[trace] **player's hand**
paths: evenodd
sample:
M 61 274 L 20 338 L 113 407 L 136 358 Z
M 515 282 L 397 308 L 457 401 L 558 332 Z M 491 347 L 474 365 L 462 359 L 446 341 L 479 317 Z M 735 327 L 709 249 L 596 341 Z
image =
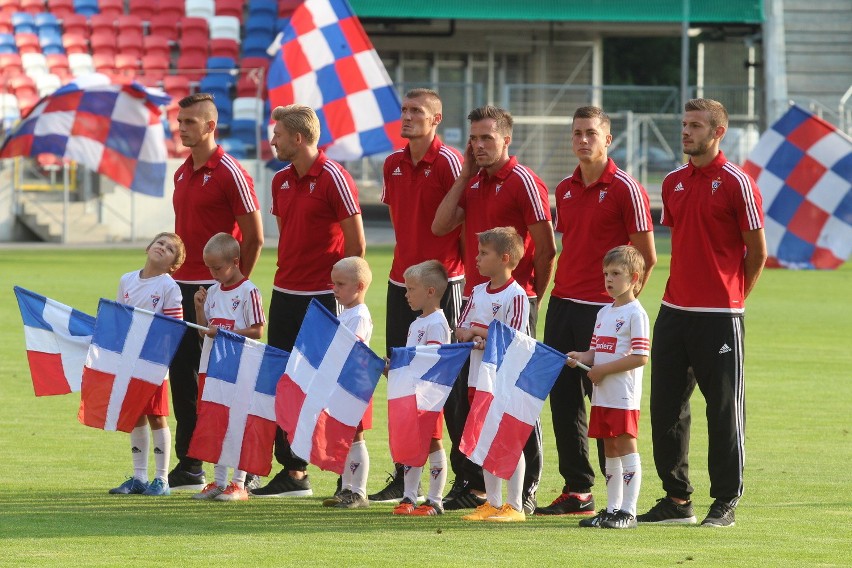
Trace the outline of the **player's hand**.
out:
M 597 371 L 596 367 L 593 367 L 586 373 L 593 385 L 597 385 L 607 376 Z
M 382 374 L 386 377 L 388 376 L 390 359 L 388 357 L 384 357 L 385 365 L 384 370 L 383 368 Z
M 470 140 L 468 140 L 464 152 L 464 159 L 460 173 L 460 177 L 471 177 L 478 170 L 472 145 Z
M 484 350 L 485 346 L 486 340 L 478 336 L 474 336 L 472 340 L 473 340 L 474 346 L 473 344 L 473 349 L 480 350 Z
M 204 332 L 205 335 L 211 338 L 215 338 L 217 334 L 219 328 L 216 326 L 212 326 L 208 327 L 206 332 Z
M 207 290 L 203 287 L 199 287 L 199 288 L 194 295 L 194 303 L 197 305 L 202 305 L 206 302 L 207 294 Z

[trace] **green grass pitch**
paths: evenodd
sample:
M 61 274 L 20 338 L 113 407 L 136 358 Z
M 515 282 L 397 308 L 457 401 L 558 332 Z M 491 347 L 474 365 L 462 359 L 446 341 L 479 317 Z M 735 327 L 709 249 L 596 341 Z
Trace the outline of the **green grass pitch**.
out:
M 333 491 L 335 475 L 309 468 L 315 492 L 313 498 L 229 503 L 195 501 L 178 492 L 167 498 L 120 497 L 106 494 L 131 471 L 126 434 L 89 429 L 76 422 L 78 396 L 34 398 L 26 361 L 23 332 L 12 285 L 20 285 L 94 315 L 99 297 L 114 298 L 119 276 L 144 264 L 143 246 L 131 249 L 6 248 L 0 251 L 0 401 L 0 566 L 275 566 L 409 566 L 840 566 L 852 563 L 852 498 L 850 492 L 852 381 L 852 336 L 848 331 L 852 317 L 852 266 L 829 272 L 766 271 L 748 303 L 746 369 L 747 433 L 746 489 L 732 530 L 691 527 L 643 527 L 630 531 L 579 529 L 576 518 L 530 518 L 523 524 L 499 526 L 461 521 L 459 512 L 425 519 L 392 518 L 390 505 L 346 512 L 322 508 L 321 500 Z M 693 423 L 691 465 L 696 513 L 701 519 L 710 503 L 706 466 L 706 430 L 702 397 L 697 392 L 692 400 Z M 379 490 L 391 465 L 387 447 L 385 385 L 382 381 L 376 393 L 376 428 L 366 434 L 371 457 L 370 491 Z M 375 323 L 373 350 L 384 351 L 384 298 L 391 248 L 373 246 L 367 254 L 376 278 L 367 298 Z M 662 493 L 653 465 L 648 410 L 649 374 L 647 370 L 639 444 L 645 472 L 638 510 L 645 511 Z M 544 411 L 545 469 L 538 500 L 548 503 L 561 489 L 548 407 Z M 653 321 L 668 271 L 669 255 L 664 253 L 641 299 Z M 274 249 L 267 249 L 252 277 L 268 303 L 275 263 Z M 599 507 L 606 503 L 605 489 L 599 481 L 594 490 Z

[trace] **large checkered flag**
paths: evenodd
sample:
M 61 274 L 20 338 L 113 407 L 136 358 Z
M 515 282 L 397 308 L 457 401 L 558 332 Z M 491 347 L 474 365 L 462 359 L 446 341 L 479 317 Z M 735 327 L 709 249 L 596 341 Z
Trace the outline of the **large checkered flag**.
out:
M 157 197 L 163 197 L 166 169 L 166 146 L 159 105 L 167 104 L 171 99 L 161 91 L 155 93 L 136 83 L 128 85 L 111 84 L 107 76 L 97 73 L 82 76 L 45 97 L 13 128 L 0 150 L 0 158 L 23 156 L 34 157 L 43 153 L 51 154 L 81 163 L 131 190 Z
M 273 60 L 268 77 L 269 96 L 272 108 L 297 103 L 313 107 L 322 125 L 319 144 L 333 160 L 349 160 L 393 150 L 405 144 L 400 135 L 400 103 L 388 74 L 360 23 L 345 0 L 306 0 L 294 12 L 284 32 L 280 51 Z

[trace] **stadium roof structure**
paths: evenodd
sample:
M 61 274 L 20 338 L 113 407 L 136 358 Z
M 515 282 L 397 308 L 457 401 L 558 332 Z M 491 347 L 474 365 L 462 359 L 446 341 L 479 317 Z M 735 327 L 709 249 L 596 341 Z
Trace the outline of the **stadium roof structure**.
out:
M 353 10 L 361 18 L 486 20 L 504 20 L 576 22 L 616 22 L 623 23 L 636 22 L 675 23 L 683 21 L 684 2 L 688 3 L 690 23 L 715 23 L 760 24 L 764 21 L 763 0 L 648 0 L 644 1 L 628 0 L 511 0 L 469 0 L 463 3 L 456 0 L 430 0 L 426 2 L 402 2 L 398 0 L 350 0 Z

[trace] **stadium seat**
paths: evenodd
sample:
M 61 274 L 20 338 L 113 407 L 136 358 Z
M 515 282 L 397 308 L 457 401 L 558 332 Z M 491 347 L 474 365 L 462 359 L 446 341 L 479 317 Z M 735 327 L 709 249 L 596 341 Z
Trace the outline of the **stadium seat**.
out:
M 26 33 L 36 34 L 37 32 L 34 16 L 27 12 L 17 12 L 12 14 L 11 21 L 15 34 Z
M 124 0 L 98 0 L 99 13 L 103 15 L 108 15 L 114 18 L 116 18 L 124 13 Z
M 52 93 L 62 86 L 63 83 L 61 78 L 56 75 L 48 73 L 40 75 L 35 79 L 39 97 L 44 97 Z
M 109 31 L 102 29 L 94 31 L 90 39 L 91 51 L 93 55 L 100 53 L 103 54 L 110 54 L 114 56 L 117 51 L 116 39 L 116 35 L 114 31 Z
M 119 32 L 116 45 L 117 49 L 117 53 L 132 55 L 138 59 L 140 59 L 143 53 L 143 36 L 132 33 L 127 34 Z
M 9 90 L 17 97 L 19 101 L 23 98 L 34 96 L 37 96 L 37 90 L 35 82 L 33 78 L 25 74 L 10 77 L 7 83 Z
M 96 72 L 110 75 L 115 74 L 116 67 L 115 54 L 107 52 L 103 52 L 99 53 L 93 53 L 92 58 L 94 68 Z
M 21 115 L 24 116 L 29 113 L 32 108 L 37 104 L 40 98 L 37 92 L 32 93 L 34 94 L 27 94 L 23 96 L 19 96 L 17 97 Z
M 44 54 L 55 53 L 65 53 L 62 37 L 58 33 L 51 29 L 45 33 L 39 32 L 39 41 L 41 50 Z
M 157 14 L 161 16 L 168 16 L 172 21 L 177 22 L 186 15 L 185 12 L 185 3 L 179 0 L 162 0 L 158 7 Z
M 48 68 L 45 56 L 41 53 L 25 53 L 21 55 L 22 66 L 26 74 L 34 78 L 40 75 L 49 73 L 49 68 Z
M 89 47 L 87 39 L 83 36 L 76 33 L 65 33 L 62 38 L 62 42 L 65 49 L 66 54 L 79 53 L 89 53 Z
M 241 40 L 240 21 L 236 18 L 232 16 L 215 16 L 210 20 L 209 27 L 210 39 L 231 39 L 239 43 Z
M 163 79 L 168 73 L 170 65 L 168 57 L 164 57 L 159 53 L 155 54 L 145 55 L 141 58 L 141 66 L 144 76 L 155 81 L 163 81 Z
M 258 93 L 258 86 L 261 86 L 260 94 L 265 97 L 266 89 L 265 84 L 261 85 L 258 80 L 257 72 L 247 72 L 243 71 L 238 78 L 236 84 L 236 97 L 256 97 Z
M 74 14 L 74 5 L 73 0 L 48 0 L 47 5 L 49 12 L 55 15 L 59 19 L 64 21 L 68 16 Z
M 185 56 L 200 57 L 205 63 L 209 55 L 208 48 L 209 41 L 203 41 L 205 42 L 184 43 L 179 56 Z
M 143 22 L 141 18 L 135 15 L 129 14 L 122 14 L 116 18 L 116 27 L 117 25 L 119 35 L 133 34 L 140 36 L 140 41 L 144 33 Z
M 235 60 L 239 59 L 240 51 L 239 44 L 235 41 L 231 39 L 218 38 L 209 40 L 210 55 L 217 57 L 229 57 Z
M 303 0 L 279 0 L 278 5 L 278 18 L 289 18 L 292 14 L 303 2 Z
M 242 44 L 242 58 L 249 58 L 268 57 L 268 53 L 267 50 L 275 38 L 260 34 L 256 34 L 254 35 L 247 35 Z
M 256 148 L 258 130 L 264 119 L 264 103 L 262 99 L 254 97 L 238 97 L 233 101 L 232 120 L 230 134 L 232 138 L 236 138 L 242 141 L 248 147 L 252 149 Z
M 32 33 L 15 33 L 15 41 L 19 53 L 40 53 L 41 49 L 37 34 Z
M 260 14 L 258 15 L 250 15 L 245 24 L 245 39 L 257 34 L 259 35 L 270 36 L 274 37 L 278 30 L 276 29 L 277 21 L 277 17 L 273 16 L 271 17 L 265 14 Z
M 74 11 L 79 14 L 89 17 L 95 15 L 99 13 L 99 9 L 97 0 L 74 0 Z
M 21 57 L 18 53 L 0 53 L 0 77 L 4 80 L 24 73 Z
M 230 57 L 225 57 L 211 56 L 206 61 L 206 66 L 208 73 L 223 72 L 230 73 L 236 69 L 236 60 Z M 235 84 L 235 79 L 230 82 Z
M 179 74 L 183 74 L 192 81 L 200 81 L 205 74 L 206 64 L 206 56 L 196 52 L 181 53 L 176 62 L 175 69 Z
M 245 143 L 237 138 L 229 137 L 220 139 L 219 142 L 225 151 L 236 159 L 245 159 L 248 157 L 247 150 Z M 220 115 L 220 122 L 219 126 L 221 127 L 221 112 Z
M 34 19 L 38 34 L 48 31 L 52 31 L 61 37 L 62 28 L 58 18 L 52 13 L 45 12 L 43 13 L 34 14 Z
M 64 82 L 69 81 L 72 76 L 67 55 L 63 54 L 47 54 L 45 55 L 48 68 L 51 73 L 58 76 Z
M 14 34 L 0 33 L 0 53 L 18 53 L 18 49 L 15 38 Z
M 248 11 L 249 19 L 256 16 L 261 16 L 273 22 L 278 16 L 278 0 L 249 0 Z
M 150 56 L 154 55 L 169 60 L 171 53 L 169 42 L 166 38 L 158 35 L 143 36 L 143 53 Z
M 92 57 L 89 53 L 68 53 L 68 60 L 69 68 L 73 76 L 76 77 L 94 72 L 94 65 Z
M 180 20 L 180 43 L 183 52 L 189 45 L 203 43 L 205 47 L 210 38 L 208 21 L 204 18 L 192 17 L 186 17 Z
M 178 29 L 180 18 L 176 18 L 169 14 L 158 13 L 152 17 L 149 23 L 149 35 L 161 37 L 171 42 L 177 42 L 179 36 Z
M 20 109 L 17 97 L 13 94 L 9 93 L 0 93 L 0 117 L 4 129 L 7 130 L 17 122 L 21 118 Z
M 214 102 L 219 114 L 219 118 L 218 125 L 221 130 L 226 131 L 230 129 L 232 118 L 232 99 L 231 90 L 233 86 L 233 78 L 228 75 L 222 74 L 216 74 L 212 75 L 207 75 L 202 78 L 199 85 L 199 91 L 214 94 Z
M 185 0 L 185 13 L 187 17 L 197 17 L 204 18 L 209 20 L 215 16 L 215 4 L 214 0 Z
M 89 23 L 91 31 L 91 35 L 99 31 L 107 30 L 112 33 L 115 33 L 116 27 L 116 18 L 110 15 L 98 14 L 89 17 Z
M 163 80 L 163 88 L 166 93 L 170 95 L 175 103 L 181 99 L 189 95 L 191 91 L 190 79 L 184 75 L 167 75 Z
M 46 9 L 45 0 L 20 0 L 20 9 L 24 11 L 34 15 L 40 13 L 44 13 Z
M 118 53 L 115 57 L 115 68 L 117 73 L 129 77 L 134 78 L 138 74 L 140 67 L 139 68 L 140 61 L 138 56 L 122 53 Z
M 143 21 L 150 22 L 151 18 L 158 12 L 159 4 L 172 2 L 174 0 L 163 0 L 163 2 L 158 2 L 154 0 L 129 0 L 128 9 L 129 14 L 139 17 Z
M 244 0 L 216 0 L 215 5 L 215 16 L 232 16 L 237 18 L 240 23 L 243 21 Z
M 0 34 L 14 34 L 14 27 L 11 22 L 11 13 L 0 12 Z
M 87 39 L 89 36 L 91 31 L 87 17 L 83 15 L 72 13 L 63 18 L 62 23 L 62 29 L 63 35 L 65 34 L 72 33 L 77 34 Z

